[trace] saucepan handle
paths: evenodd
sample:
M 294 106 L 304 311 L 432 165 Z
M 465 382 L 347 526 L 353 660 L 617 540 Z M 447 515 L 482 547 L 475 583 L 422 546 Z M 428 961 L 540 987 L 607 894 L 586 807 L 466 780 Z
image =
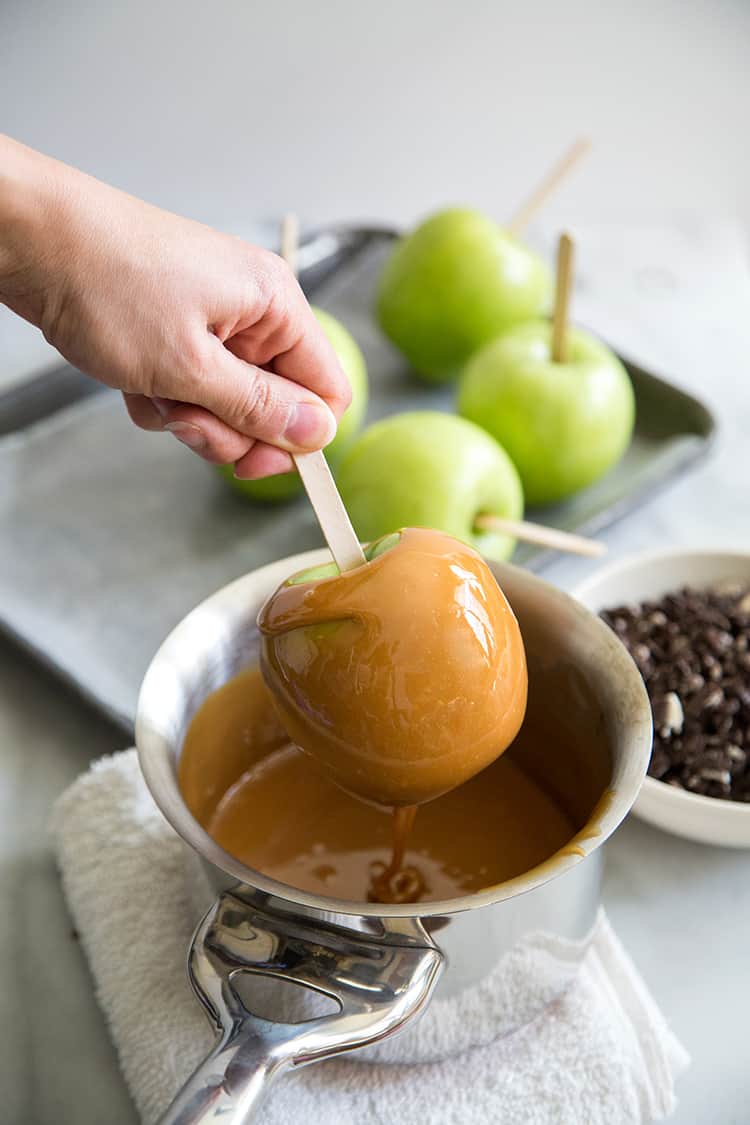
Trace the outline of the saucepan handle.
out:
M 189 956 L 189 976 L 195 992 L 221 1035 L 217 1044 L 180 1091 L 161 1120 L 160 1125 L 244 1125 L 251 1121 L 272 1080 L 288 1067 L 303 1065 L 389 1037 L 423 1012 L 443 968 L 443 957 L 416 920 L 377 920 L 380 932 L 374 934 L 273 908 L 267 900 L 239 891 L 225 893 L 210 909 L 195 933 Z M 241 973 L 291 982 L 334 1001 L 335 1013 L 289 1023 L 262 1018 L 249 1010 L 236 987 Z
M 251 1121 L 271 1082 L 282 1068 L 272 1049 L 263 1040 L 242 1025 L 228 1038 L 222 1038 L 205 1060 L 199 1065 L 177 1095 L 160 1121 L 160 1125 L 243 1125 Z

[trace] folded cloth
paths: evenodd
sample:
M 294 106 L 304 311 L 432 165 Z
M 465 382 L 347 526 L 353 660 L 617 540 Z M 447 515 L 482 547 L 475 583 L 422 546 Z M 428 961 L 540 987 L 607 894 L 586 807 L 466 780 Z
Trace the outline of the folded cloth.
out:
M 623 1125 L 661 1119 L 675 1107 L 674 1079 L 688 1065 L 688 1055 L 675 1038 L 602 912 L 578 977 L 570 989 L 521 1030 L 487 1041 L 485 1017 L 480 1046 L 453 1053 L 440 1061 L 405 1064 L 398 1049 L 388 1057 L 401 1062 L 356 1061 L 357 1053 L 298 1070 L 275 1085 L 261 1115 L 266 1125 L 303 1121 L 308 1125 L 378 1125 L 395 1119 L 404 1125 L 506 1122 L 521 1125 Z M 186 979 L 185 956 L 195 924 L 212 897 L 198 858 L 177 836 L 155 806 L 142 779 L 134 750 L 99 760 L 61 796 L 55 807 L 52 826 L 66 896 L 95 980 L 97 993 L 117 1048 L 123 1072 L 144 1123 L 153 1123 L 213 1043 L 213 1032 Z M 460 1044 L 462 1027 L 480 1022 L 468 1005 L 492 1011 L 492 989 L 486 987 L 438 1002 L 442 1043 L 452 1023 Z M 420 1041 L 422 1023 L 392 1042 Z M 425 1055 L 440 1053 L 437 1038 Z M 425 1038 L 435 1036 L 425 1016 Z

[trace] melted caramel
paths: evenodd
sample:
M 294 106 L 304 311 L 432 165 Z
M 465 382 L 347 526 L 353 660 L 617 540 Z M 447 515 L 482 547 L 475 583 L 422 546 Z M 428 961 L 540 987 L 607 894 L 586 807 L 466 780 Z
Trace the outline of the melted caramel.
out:
M 185 738 L 179 766 L 179 783 L 190 810 L 219 844 L 243 863 L 294 888 L 351 901 L 428 901 L 454 899 L 518 876 L 552 855 L 572 838 L 578 826 L 509 755 L 501 757 L 472 779 L 419 809 L 397 874 L 391 873 L 387 887 L 381 883 L 385 870 L 392 868 L 392 816 L 387 809 L 364 803 L 343 790 L 309 756 L 284 743 L 285 736 L 272 711 L 269 698 L 257 668 L 243 672 L 206 699 L 195 716 Z M 418 885 L 402 885 L 416 873 Z
M 274 750 L 289 743 L 289 738 L 280 723 L 257 667 L 253 666 L 240 674 L 214 692 L 194 716 L 187 734 L 179 765 L 179 783 L 184 798 L 193 815 L 204 827 L 226 792 L 248 768 Z
M 386 865 L 379 861 L 371 866 L 371 884 L 367 894 L 370 901 L 389 903 L 410 902 L 418 902 L 425 889 L 425 883 L 420 870 L 416 867 L 405 864 L 405 857 L 418 807 L 414 805 L 397 807 L 393 811 L 392 848 L 390 860 Z
M 514 614 L 485 562 L 474 550 L 443 533 L 413 528 L 402 531 L 398 543 L 365 565 L 338 576 L 283 584 L 261 610 L 258 622 L 263 638 L 261 667 L 289 739 L 320 762 L 340 786 L 365 799 L 389 806 L 408 806 L 430 801 L 468 780 L 504 752 L 520 728 L 527 702 L 527 677 L 524 647 Z

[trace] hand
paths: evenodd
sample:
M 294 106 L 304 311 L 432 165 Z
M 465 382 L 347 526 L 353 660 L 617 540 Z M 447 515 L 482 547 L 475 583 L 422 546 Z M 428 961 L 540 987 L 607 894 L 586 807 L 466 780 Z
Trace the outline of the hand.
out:
M 292 469 L 289 452 L 319 449 L 330 441 L 351 394 L 346 377 L 291 271 L 277 255 L 144 203 L 6 139 L 0 137 L 0 221 L 0 229 L 11 233 L 0 245 L 0 299 L 41 328 L 47 338 L 74 366 L 123 393 L 130 418 L 142 429 L 168 431 L 210 462 L 235 463 L 238 477 L 255 478 Z

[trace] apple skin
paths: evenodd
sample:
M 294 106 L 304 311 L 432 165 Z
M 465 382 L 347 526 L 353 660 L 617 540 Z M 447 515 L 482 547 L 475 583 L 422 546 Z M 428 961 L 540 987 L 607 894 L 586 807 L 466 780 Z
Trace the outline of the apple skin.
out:
M 580 329 L 568 329 L 568 362 L 559 364 L 551 359 L 551 325 L 546 322 L 531 322 L 515 328 L 477 352 L 467 364 L 459 385 L 458 410 L 463 417 L 482 426 L 506 449 L 520 475 L 528 505 L 544 505 L 564 499 L 598 480 L 620 459 L 631 439 L 635 414 L 634 392 L 626 370 L 614 354 L 600 341 Z
M 431 411 L 418 411 L 394 415 L 369 426 L 350 448 L 339 466 L 336 482 L 360 540 L 371 541 L 405 526 L 432 528 L 452 535 L 499 562 L 511 556 L 516 540 L 493 532 L 474 532 L 473 523 L 479 513 L 491 513 L 518 520 L 523 514 L 523 493 L 518 475 L 506 452 L 484 430 L 455 415 Z
M 341 573 L 337 564 L 333 561 L 302 570 L 289 577 L 283 585 L 296 585 L 337 576 Z M 400 542 L 403 528 L 395 532 L 387 534 L 363 547 L 363 553 L 366 561 L 371 562 Z
M 544 314 L 549 306 L 552 289 L 550 273 L 545 263 L 485 214 L 467 209 L 449 209 L 435 214 L 398 242 L 380 276 L 376 301 L 376 315 L 383 332 L 405 356 L 416 373 L 427 381 L 444 382 L 456 377 L 468 358 L 480 347 L 515 324 Z
M 349 380 L 352 390 L 352 401 L 339 423 L 336 435 L 325 451 L 326 457 L 332 465 L 339 459 L 361 427 L 366 412 L 368 400 L 368 380 L 365 359 L 358 345 L 346 327 L 330 314 L 313 306 L 313 311 L 330 342 Z M 299 475 L 295 472 L 284 473 L 256 480 L 238 480 L 234 475 L 233 465 L 217 466 L 221 474 L 234 491 L 252 500 L 267 503 L 276 503 L 288 501 L 301 493 L 303 488 Z

